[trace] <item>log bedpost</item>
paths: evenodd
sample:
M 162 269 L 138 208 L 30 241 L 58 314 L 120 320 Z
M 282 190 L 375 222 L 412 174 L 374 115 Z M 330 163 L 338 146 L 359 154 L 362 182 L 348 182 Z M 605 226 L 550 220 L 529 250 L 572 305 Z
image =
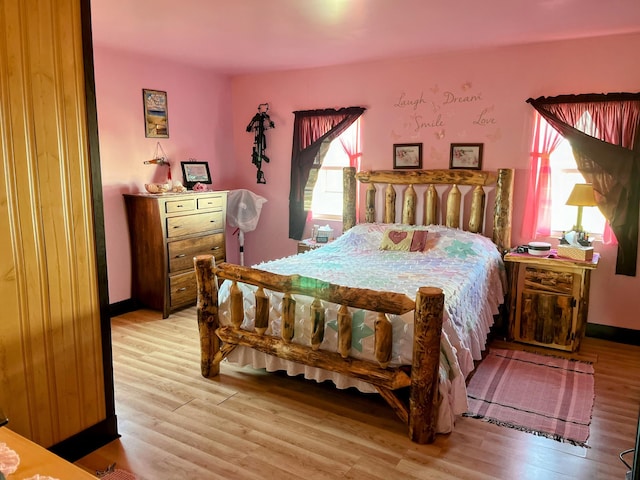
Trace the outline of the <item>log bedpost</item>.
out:
M 485 207 L 485 199 L 486 195 L 482 186 L 479 185 L 474 188 L 472 196 L 471 211 L 468 230 L 474 233 L 482 233 Z
M 388 185 L 385 191 L 385 198 L 384 217 L 384 223 L 395 223 L 396 197 L 396 193 L 394 188 L 392 184 L 388 184 Z
M 357 213 L 356 208 L 357 204 L 356 171 L 355 167 L 345 167 L 343 170 L 343 232 L 345 232 L 357 224 Z
M 498 173 L 494 214 L 494 224 L 492 240 L 497 245 L 500 252 L 504 255 L 511 247 L 511 232 L 512 212 L 511 208 L 513 195 L 514 173 L 514 169 L 499 169 Z
M 260 285 L 255 292 L 255 314 L 254 325 L 255 329 L 260 335 L 264 335 L 268 327 L 269 313 L 269 299 Z
M 365 221 L 368 223 L 375 223 L 375 209 L 376 195 L 377 191 L 374 183 L 370 183 L 367 189 L 366 194 L 366 200 Z
M 379 365 L 383 368 L 387 368 L 390 362 L 392 350 L 392 342 L 393 338 L 392 333 L 392 324 L 384 313 L 378 312 L 374 325 L 375 335 L 374 348 L 375 357 Z
M 414 337 L 410 395 L 409 434 L 412 441 L 421 444 L 434 442 L 436 433 L 436 421 L 438 406 L 438 380 L 441 334 L 443 320 L 444 302 L 444 295 L 441 289 L 430 287 L 421 287 L 417 293 L 414 323 Z
M 338 350 L 342 358 L 347 358 L 350 352 L 352 340 L 352 318 L 347 306 L 343 304 L 339 309 L 337 314 L 338 332 Z
M 437 224 L 438 195 L 435 186 L 431 183 L 424 194 L 424 217 L 423 224 L 426 225 Z
M 230 306 L 231 322 L 236 328 L 240 328 L 243 322 L 244 318 L 244 303 L 243 294 L 238 285 L 234 279 L 230 288 Z
M 404 193 L 403 209 L 402 214 L 402 223 L 406 225 L 415 225 L 416 221 L 416 215 L 417 195 L 414 188 L 411 183 L 407 188 Z
M 194 258 L 197 286 L 197 318 L 201 351 L 201 375 L 211 379 L 219 374 L 219 364 L 213 361 L 220 350 L 220 341 L 215 332 L 219 326 L 218 307 L 218 294 L 217 279 L 215 273 L 215 258 L 211 255 L 199 255 Z
M 446 226 L 452 228 L 459 228 L 460 222 L 461 193 L 456 183 L 455 183 L 451 189 L 449 193 L 447 198 L 446 209 Z
M 287 343 L 291 342 L 295 332 L 295 314 L 296 302 L 287 291 L 283 297 L 282 308 L 282 320 L 281 335 L 284 341 Z
M 310 308 L 310 314 L 312 327 L 311 338 L 312 350 L 318 350 L 324 338 L 325 318 L 325 310 L 320 299 L 316 297 L 312 302 Z

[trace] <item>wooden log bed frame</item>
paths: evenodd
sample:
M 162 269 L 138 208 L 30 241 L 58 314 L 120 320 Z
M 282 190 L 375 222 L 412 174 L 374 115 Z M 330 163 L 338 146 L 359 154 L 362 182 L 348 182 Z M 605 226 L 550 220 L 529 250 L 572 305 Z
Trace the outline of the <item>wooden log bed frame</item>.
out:
M 210 379 L 220 374 L 220 362 L 238 346 L 246 346 L 283 359 L 344 374 L 371 383 L 408 427 L 410 439 L 418 443 L 431 443 L 435 440 L 438 402 L 438 375 L 444 303 L 444 295 L 440 289 L 427 286 L 420 287 L 414 300 L 402 294 L 341 286 L 297 275 L 280 275 L 248 267 L 223 263 L 216 266 L 212 255 L 202 255 L 194 258 L 198 288 L 197 317 L 201 347 L 201 374 Z M 425 189 L 422 225 L 437 224 L 440 211 L 448 227 L 460 228 L 462 195 L 458 186 L 470 186 L 471 201 L 466 230 L 483 234 L 485 213 L 486 187 L 494 187 L 495 196 L 491 237 L 502 254 L 510 248 L 513 169 L 501 169 L 496 172 L 472 170 L 416 170 L 356 172 L 354 168 L 345 168 L 343 230 L 347 230 L 356 224 L 357 182 L 369 184 L 365 196 L 366 212 L 364 216 L 366 222 L 416 224 L 417 194 L 414 185 Z M 351 339 L 351 319 L 347 306 L 377 312 L 375 324 L 375 362 L 350 357 Z M 393 330 L 386 314 L 403 314 L 414 310 L 414 342 L 411 368 L 389 367 Z M 295 301 L 292 295 L 305 295 L 313 298 L 308 319 L 312 324 L 311 346 L 292 343 L 294 323 Z M 323 338 L 325 320 L 321 300 L 341 305 L 338 315 L 338 353 L 319 349 Z M 280 292 L 284 295 L 282 309 L 283 326 L 280 338 L 266 334 L 270 309 L 264 289 Z M 238 281 L 256 286 L 255 332 L 240 329 L 244 316 L 242 294 L 237 285 Z M 231 325 L 221 325 L 218 316 L 218 282 L 225 279 L 232 280 L 230 295 Z M 376 216 L 376 184 L 385 185 L 382 218 Z M 396 187 L 406 186 L 403 194 L 401 222 L 396 220 Z M 444 209 L 439 207 L 438 192 L 434 186 L 449 185 Z

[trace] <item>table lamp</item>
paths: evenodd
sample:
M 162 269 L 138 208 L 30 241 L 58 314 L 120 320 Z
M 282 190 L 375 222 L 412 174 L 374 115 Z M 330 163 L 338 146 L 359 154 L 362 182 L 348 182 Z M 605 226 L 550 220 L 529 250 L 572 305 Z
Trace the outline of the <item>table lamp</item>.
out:
M 592 184 L 575 184 L 565 205 L 578 206 L 577 220 L 576 224 L 573 228 L 573 231 L 579 232 L 583 232 L 582 223 L 583 206 L 597 206 L 593 189 Z

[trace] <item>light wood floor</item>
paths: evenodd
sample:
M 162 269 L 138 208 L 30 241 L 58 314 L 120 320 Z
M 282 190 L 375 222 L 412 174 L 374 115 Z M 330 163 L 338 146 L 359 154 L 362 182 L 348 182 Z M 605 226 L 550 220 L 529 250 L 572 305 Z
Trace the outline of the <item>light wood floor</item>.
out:
M 519 479 L 624 479 L 626 469 L 617 455 L 634 445 L 640 402 L 640 348 L 594 339 L 585 339 L 580 353 L 583 358 L 594 361 L 596 396 L 588 448 L 578 447 L 469 418 L 460 418 L 452 435 L 440 435 L 432 445 L 417 445 L 408 440 L 405 427 L 379 396 L 337 390 L 329 385 L 223 364 L 221 377 L 211 381 L 200 376 L 198 337 L 194 307 L 162 319 L 158 312 L 140 310 L 112 319 L 116 409 L 121 438 L 76 462 L 90 471 L 101 470 L 111 463 L 136 475 L 139 480 L 204 479 L 385 479 Z

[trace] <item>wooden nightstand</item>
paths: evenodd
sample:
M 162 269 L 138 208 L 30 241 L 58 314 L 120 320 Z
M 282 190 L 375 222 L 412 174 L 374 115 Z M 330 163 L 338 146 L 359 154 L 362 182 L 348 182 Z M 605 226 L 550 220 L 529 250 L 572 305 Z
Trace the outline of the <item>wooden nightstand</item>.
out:
M 311 239 L 305 239 L 298 242 L 297 251 L 298 254 L 306 252 L 314 249 L 319 248 L 327 244 L 325 243 L 318 243 Z
M 592 261 L 580 261 L 567 258 L 543 258 L 527 254 L 507 253 L 504 258 L 509 278 L 508 306 L 509 310 L 508 336 L 509 340 L 573 352 L 578 350 L 585 331 L 588 313 L 590 278 L 591 271 L 597 267 L 599 255 L 595 253 Z

